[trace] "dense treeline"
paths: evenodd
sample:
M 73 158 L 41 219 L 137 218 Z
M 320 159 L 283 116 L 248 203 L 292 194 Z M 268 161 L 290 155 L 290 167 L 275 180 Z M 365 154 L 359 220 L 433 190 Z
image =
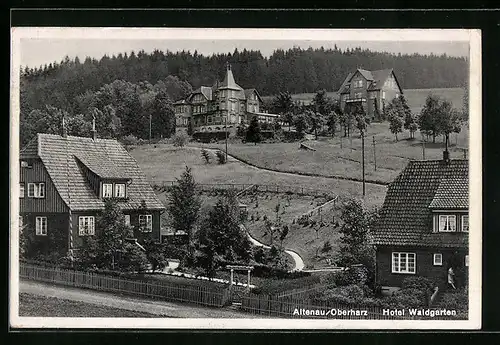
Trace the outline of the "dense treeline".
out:
M 105 113 L 108 119 L 115 117 L 114 122 L 106 123 L 107 128 L 119 125 L 120 135 L 134 134 L 139 137 L 147 137 L 149 122 L 145 121 L 154 109 L 160 115 L 162 107 L 171 110 L 171 103 L 201 85 L 212 85 L 215 79 L 221 80 L 224 76 L 226 63 L 230 61 L 237 82 L 244 88 L 257 88 L 262 95 L 273 95 L 285 90 L 291 93 L 315 92 L 321 89 L 336 91 L 348 73 L 359 66 L 368 69 L 394 68 L 403 88 L 431 88 L 463 86 L 467 75 L 467 60 L 463 58 L 429 55 L 399 55 L 370 51 L 359 48 L 343 50 L 336 49 L 301 49 L 277 50 L 267 59 L 258 51 L 236 50 L 232 53 L 207 56 L 189 52 L 164 52 L 157 50 L 151 53 L 140 52 L 109 57 L 105 55 L 100 60 L 87 58 L 82 63 L 78 58 L 72 59 L 66 57 L 62 62 L 54 62 L 37 68 L 23 67 L 21 75 L 21 130 L 23 143 L 38 129 L 44 129 L 45 125 L 22 127 L 26 119 L 39 121 L 42 114 L 47 113 L 67 114 L 80 120 L 89 121 L 91 114 Z M 172 129 L 163 130 L 153 129 L 153 136 L 168 135 Z M 172 122 L 172 118 L 161 120 Z

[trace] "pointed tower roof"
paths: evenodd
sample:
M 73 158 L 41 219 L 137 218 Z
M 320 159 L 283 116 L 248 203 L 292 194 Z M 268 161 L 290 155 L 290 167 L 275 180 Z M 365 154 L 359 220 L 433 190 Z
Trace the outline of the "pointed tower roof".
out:
M 219 89 L 224 89 L 241 90 L 239 91 L 244 90 L 235 82 L 234 78 L 229 61 L 227 64 L 226 74 L 224 79 L 222 83 L 220 84 Z

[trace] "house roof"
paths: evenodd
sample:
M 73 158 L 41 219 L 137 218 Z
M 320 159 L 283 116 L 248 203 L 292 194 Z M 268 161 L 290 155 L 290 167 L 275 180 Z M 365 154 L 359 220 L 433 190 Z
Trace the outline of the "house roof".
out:
M 232 71 L 229 66 L 228 66 L 225 77 L 222 83 L 220 83 L 219 89 L 225 89 L 240 90 L 244 90 L 235 81 Z
M 353 76 L 358 72 L 367 80 L 370 82 L 370 87 L 369 85 L 368 90 L 378 90 L 382 87 L 389 76 L 393 73 L 393 69 L 386 69 L 370 71 L 362 69 L 357 69 L 356 72 L 349 73 L 347 77 L 344 81 L 339 89 L 339 93 L 345 93 L 349 92 L 348 86 Z M 399 84 L 399 82 L 394 73 L 394 77 L 401 91 L 403 91 Z
M 347 85 L 348 85 L 351 79 L 354 74 L 353 72 L 350 72 L 343 82 L 338 92 L 340 93 L 344 93 L 348 91 Z
M 251 89 L 244 89 L 244 93 L 245 99 L 248 99 L 251 94 L 255 92 L 260 101 L 263 102 L 263 101 L 258 91 L 254 88 L 249 88 Z
M 466 247 L 468 242 L 468 235 L 464 233 L 432 233 L 433 222 L 431 205 L 452 209 L 468 209 L 468 160 L 452 160 L 447 163 L 442 160 L 433 160 L 431 161 L 411 161 L 401 173 L 389 186 L 383 206 L 380 212 L 380 216 L 373 229 L 373 240 L 375 245 L 435 246 L 440 247 Z M 458 196 L 458 201 L 451 200 Z
M 129 180 L 128 189 L 128 200 L 120 203 L 121 209 L 130 210 L 139 208 L 144 200 L 147 209 L 165 209 L 164 205 L 158 198 L 135 160 L 124 148 L 119 142 L 113 139 L 96 139 L 95 141 L 91 138 L 69 136 L 65 137 L 49 134 L 38 134 L 35 141 L 39 158 L 43 163 L 56 189 L 66 204 L 72 211 L 87 210 L 98 210 L 104 208 L 104 201 L 98 197 L 90 185 L 83 168 L 88 169 L 103 179 L 122 179 Z M 20 153 L 21 159 L 33 154 L 33 144 L 29 143 Z

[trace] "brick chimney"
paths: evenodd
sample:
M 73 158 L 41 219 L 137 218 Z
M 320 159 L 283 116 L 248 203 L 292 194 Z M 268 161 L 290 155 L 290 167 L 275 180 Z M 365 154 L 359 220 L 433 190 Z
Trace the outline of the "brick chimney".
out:
M 94 141 L 97 139 L 97 133 L 95 125 L 95 117 L 93 114 L 92 129 L 92 137 Z
M 61 134 L 63 138 L 66 138 L 67 136 L 67 130 L 65 122 L 65 117 L 63 114 L 62 121 L 62 134 Z
M 450 155 L 448 149 L 448 144 L 449 136 L 447 135 L 445 135 L 445 151 L 443 151 L 443 161 L 447 163 L 451 162 L 450 161 Z

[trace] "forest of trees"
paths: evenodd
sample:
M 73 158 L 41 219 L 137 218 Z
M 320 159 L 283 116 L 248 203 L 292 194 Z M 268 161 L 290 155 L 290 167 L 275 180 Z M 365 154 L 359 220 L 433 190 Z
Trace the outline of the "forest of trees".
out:
M 68 115 L 70 123 L 89 122 L 94 114 L 98 123 L 98 131 L 114 137 L 132 134 L 146 139 L 149 131 L 149 116 L 156 114 L 161 117 L 161 121 L 154 121 L 153 136 L 169 136 L 174 126 L 173 119 L 172 102 L 187 95 L 191 90 L 203 85 L 212 85 L 216 78 L 220 80 L 224 77 L 226 62 L 230 62 L 237 82 L 244 88 L 257 88 L 262 95 L 274 95 L 285 90 L 291 93 L 315 92 L 321 89 L 336 91 L 348 73 L 358 67 L 369 69 L 394 68 L 404 89 L 461 87 L 465 84 L 468 63 L 466 58 L 418 54 L 406 55 L 375 52 L 359 48 L 343 50 L 335 49 L 301 49 L 277 50 L 267 59 L 258 51 L 236 50 L 232 53 L 206 56 L 193 52 L 165 52 L 157 50 L 151 53 L 140 52 L 113 56 L 103 56 L 100 60 L 87 58 L 82 63 L 78 58 L 72 59 L 67 57 L 61 61 L 38 67 L 22 66 L 20 87 L 21 99 L 21 145 L 37 132 L 52 127 L 41 118 L 49 114 Z M 75 130 L 81 127 L 74 125 Z

